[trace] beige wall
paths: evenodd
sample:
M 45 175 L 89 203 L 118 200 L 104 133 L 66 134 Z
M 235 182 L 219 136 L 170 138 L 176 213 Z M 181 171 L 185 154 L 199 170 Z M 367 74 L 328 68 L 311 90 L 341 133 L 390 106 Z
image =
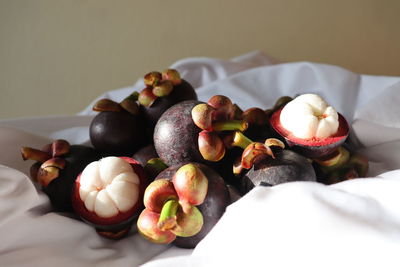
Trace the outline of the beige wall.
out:
M 400 75 L 400 0 L 338 0 L 334 1 L 316 0 L 237 0 L 170 1 L 156 0 L 138 1 L 110 0 L 0 0 L 0 118 L 8 118 L 43 115 L 72 114 L 82 109 L 103 92 L 132 84 L 138 78 L 150 70 L 159 70 L 184 57 L 201 56 L 228 58 L 258 49 L 286 61 L 306 60 L 340 65 L 356 72 L 380 75 Z

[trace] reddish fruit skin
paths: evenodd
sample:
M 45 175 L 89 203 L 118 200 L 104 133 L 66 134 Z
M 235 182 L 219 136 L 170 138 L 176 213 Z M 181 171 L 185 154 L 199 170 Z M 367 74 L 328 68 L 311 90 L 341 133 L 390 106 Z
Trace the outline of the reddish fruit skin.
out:
M 201 103 L 200 101 L 188 100 L 179 103 L 173 106 L 163 113 L 163 114 L 156 124 L 153 137 L 154 141 L 154 145 L 158 155 L 168 166 L 171 166 L 182 163 L 195 162 L 206 162 L 200 153 L 198 146 L 198 138 L 200 130 L 193 122 L 191 112 L 194 106 Z
M 80 173 L 75 181 L 72 196 L 72 205 L 75 212 L 77 214 L 86 222 L 94 226 L 97 230 L 112 231 L 116 231 L 130 227 L 139 214 L 143 207 L 143 195 L 148 183 L 145 173 L 142 166 L 135 160 L 131 158 L 127 157 L 120 157 L 129 163 L 133 167 L 134 171 L 138 176 L 140 180 L 139 191 L 139 197 L 137 202 L 130 210 L 126 212 L 120 213 L 116 216 L 109 218 L 103 218 L 98 216 L 93 212 L 89 211 L 85 206 L 79 195 L 80 181 L 81 174 Z
M 194 248 L 208 233 L 214 226 L 222 216 L 226 208 L 231 202 L 229 191 L 222 177 L 212 169 L 203 164 L 197 163 L 192 163 L 200 168 L 208 180 L 208 190 L 204 203 L 196 207 L 199 209 L 203 216 L 204 223 L 200 232 L 193 236 L 189 237 L 177 237 L 173 243 L 176 246 L 184 248 Z M 156 178 L 157 179 L 165 178 L 170 180 L 176 172 L 183 164 L 178 164 L 170 167 L 161 172 Z
M 172 106 L 180 102 L 188 100 L 197 100 L 197 95 L 194 89 L 188 81 L 182 79 L 181 83 L 179 85 L 175 85 L 171 93 L 167 96 L 162 97 L 158 97 L 155 101 L 150 107 L 140 106 L 146 122 L 150 128 L 154 128 L 154 127 L 158 120 L 165 111 Z
M 306 140 L 294 137 L 287 130 L 283 128 L 280 122 L 280 115 L 282 108 L 272 114 L 270 119 L 270 123 L 274 131 L 285 140 L 288 146 L 291 150 L 295 151 L 304 156 L 310 158 L 319 158 L 323 156 L 326 156 L 333 152 L 340 146 L 344 143 L 347 138 L 349 134 L 349 126 L 346 120 L 342 115 L 338 113 L 339 117 L 339 127 L 338 131 L 334 136 L 322 139 L 323 140 Z

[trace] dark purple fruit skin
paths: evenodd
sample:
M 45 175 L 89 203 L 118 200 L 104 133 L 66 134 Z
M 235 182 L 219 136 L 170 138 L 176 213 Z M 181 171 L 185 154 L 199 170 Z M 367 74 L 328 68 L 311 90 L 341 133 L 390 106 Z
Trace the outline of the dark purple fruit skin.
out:
M 65 168 L 60 171 L 60 176 L 52 181 L 50 182 L 48 186 L 43 188 L 43 190 L 48 196 L 52 205 L 56 211 L 61 211 L 72 212 L 73 210 L 71 201 L 71 197 L 74 184 L 75 181 L 78 176 L 89 163 L 99 160 L 101 157 L 100 153 L 94 149 L 90 147 L 79 145 L 71 145 L 69 153 L 63 156 L 66 161 Z
M 130 156 L 138 149 L 142 147 L 146 144 L 144 132 L 140 118 L 125 111 L 115 112 L 103 111 L 96 115 L 92 120 L 89 131 L 91 143 L 96 149 L 104 153 L 105 156 L 109 155 L 118 156 Z
M 285 149 L 275 154 L 275 159 L 268 156 L 257 162 L 254 165 L 242 178 L 242 193 L 244 194 L 248 192 L 257 185 L 272 186 L 283 183 L 297 181 L 316 181 L 316 175 L 312 164 L 304 157 L 293 151 Z
M 229 190 L 222 177 L 215 171 L 206 165 L 198 163 L 192 163 L 200 168 L 207 178 L 208 180 L 208 191 L 205 200 L 201 205 L 197 206 L 203 216 L 204 223 L 200 232 L 193 236 L 189 237 L 177 237 L 172 244 L 182 248 L 194 248 L 209 232 L 223 215 L 227 207 L 231 202 Z M 183 164 L 179 164 L 168 168 L 161 172 L 156 178 L 157 179 L 165 178 L 170 180 L 176 172 Z
M 199 151 L 198 144 L 198 135 L 201 129 L 196 126 L 192 120 L 191 111 L 193 107 L 202 102 L 194 100 L 188 100 L 176 104 L 163 113 L 155 126 L 153 138 L 156 151 L 160 158 L 169 166 L 171 166 L 183 163 L 194 162 L 205 162 L 205 161 Z
M 147 161 L 153 158 L 158 158 L 158 155 L 153 144 L 150 144 L 140 149 L 133 154 L 132 158 L 138 161 L 143 168 L 146 165 Z
M 175 86 L 171 93 L 167 96 L 163 97 L 158 97 L 153 104 L 149 107 L 141 106 L 141 112 L 143 115 L 149 128 L 154 128 L 158 120 L 165 111 L 172 106 L 180 102 L 188 100 L 198 100 L 197 95 L 192 85 L 185 80 L 182 79 L 181 84 Z

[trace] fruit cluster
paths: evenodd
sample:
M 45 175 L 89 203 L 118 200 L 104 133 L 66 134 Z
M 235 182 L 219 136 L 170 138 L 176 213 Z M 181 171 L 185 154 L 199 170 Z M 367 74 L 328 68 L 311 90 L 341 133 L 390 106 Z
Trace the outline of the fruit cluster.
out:
M 271 109 L 252 107 L 244 111 L 226 95 L 215 95 L 206 102 L 198 101 L 195 90 L 176 70 L 168 69 L 162 72 L 150 72 L 144 76 L 144 89 L 139 92 L 134 92 L 118 103 L 109 99 L 100 99 L 92 108 L 99 113 L 91 121 L 89 131 L 92 147 L 80 145 L 70 145 L 66 140 L 57 140 L 39 150 L 23 146 L 21 152 L 24 160 L 30 159 L 36 161 L 31 168 L 31 176 L 49 197 L 56 210 L 73 212 L 81 219 L 94 227 L 99 234 L 105 237 L 117 239 L 128 235 L 133 225 L 137 225 L 139 233 L 154 243 L 172 243 L 179 247 L 193 248 L 203 239 L 224 213 L 227 206 L 256 186 L 270 186 L 293 181 L 308 181 L 329 184 L 367 175 L 368 160 L 353 150 L 346 141 L 349 134 L 349 126 L 344 117 L 318 95 L 306 94 L 293 98 L 286 96 L 279 98 Z

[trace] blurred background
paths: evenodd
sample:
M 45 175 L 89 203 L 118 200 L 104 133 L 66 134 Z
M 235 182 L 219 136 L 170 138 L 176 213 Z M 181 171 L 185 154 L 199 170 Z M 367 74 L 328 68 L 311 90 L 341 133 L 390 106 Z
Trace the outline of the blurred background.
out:
M 0 0 L 0 119 L 38 116 L 74 114 L 85 108 L 94 98 L 107 91 L 131 85 L 148 71 L 164 69 L 177 60 L 188 57 L 213 57 L 228 59 L 257 49 L 283 61 L 311 61 L 337 65 L 358 73 L 377 75 L 400 76 L 400 1 L 396 0 L 274 0 L 205 0 L 201 1 L 157 0 L 138 1 L 112 0 Z

